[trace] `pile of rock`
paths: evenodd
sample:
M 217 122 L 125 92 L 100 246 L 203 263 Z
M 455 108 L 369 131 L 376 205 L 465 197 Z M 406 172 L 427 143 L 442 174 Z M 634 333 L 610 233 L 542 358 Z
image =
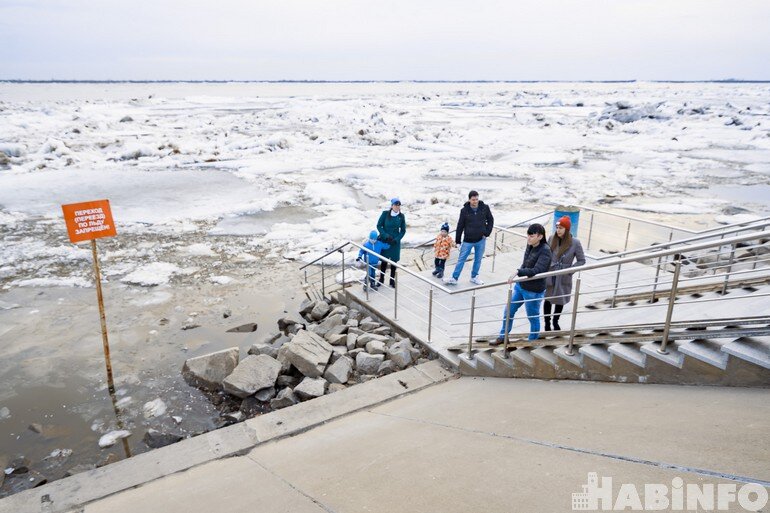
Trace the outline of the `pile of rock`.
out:
M 427 354 L 414 346 L 410 340 L 392 332 L 389 328 L 355 310 L 334 302 L 305 300 L 300 307 L 300 319 L 283 318 L 278 321 L 279 332 L 270 334 L 251 347 L 243 360 L 239 360 L 239 347 L 232 348 L 186 360 L 182 374 L 189 384 L 213 392 L 225 392 L 241 401 L 239 410 L 226 412 L 228 421 L 239 421 L 265 411 L 282 408 L 329 393 L 427 361 Z

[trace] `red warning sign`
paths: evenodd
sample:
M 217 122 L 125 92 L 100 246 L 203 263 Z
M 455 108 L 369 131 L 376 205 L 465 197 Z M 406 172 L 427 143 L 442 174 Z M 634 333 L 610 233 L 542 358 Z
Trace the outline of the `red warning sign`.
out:
M 100 200 L 66 205 L 62 205 L 62 208 L 70 240 L 74 243 L 100 238 L 115 236 L 116 230 L 112 216 L 109 201 L 110 200 Z

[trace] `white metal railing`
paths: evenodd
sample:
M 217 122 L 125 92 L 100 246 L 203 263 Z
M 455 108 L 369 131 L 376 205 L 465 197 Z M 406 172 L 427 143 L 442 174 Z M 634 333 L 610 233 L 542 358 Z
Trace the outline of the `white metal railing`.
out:
M 629 309 L 653 307 L 660 298 L 669 297 L 668 309 L 672 310 L 677 291 L 691 284 L 702 285 L 710 280 L 710 286 L 715 287 L 714 280 L 719 278 L 723 298 L 731 283 L 742 283 L 745 279 L 770 278 L 770 252 L 765 253 L 770 234 L 767 229 L 770 224 L 766 219 L 723 227 L 644 249 L 634 249 L 602 258 L 581 268 L 549 272 L 538 275 L 535 279 L 577 273 L 575 287 L 571 297 L 571 322 L 569 350 L 573 347 L 576 316 L 597 312 L 596 303 L 606 301 L 618 312 Z M 386 262 L 417 281 L 396 280 L 392 298 L 394 319 L 398 320 L 399 304 L 417 314 L 425 324 L 430 342 L 438 330 L 448 340 L 466 337 L 460 333 L 467 330 L 469 355 L 472 355 L 473 333 L 484 325 L 502 320 L 475 320 L 476 314 L 484 309 L 505 307 L 507 313 L 511 303 L 477 304 L 477 293 L 483 289 L 506 288 L 510 298 L 512 284 L 527 279 L 515 278 L 512 282 L 502 281 L 460 290 L 450 289 L 402 265 L 380 256 Z M 350 240 L 301 267 L 304 273 L 303 285 L 309 297 L 324 298 L 331 292 L 360 281 L 360 273 L 349 267 L 354 257 L 345 254 L 354 251 L 373 252 Z M 597 287 L 583 284 L 584 291 L 580 291 L 583 274 L 589 272 L 616 275 L 614 286 Z M 643 292 L 649 298 L 645 304 L 619 307 L 616 299 Z M 470 295 L 470 306 L 461 308 L 447 306 L 441 297 Z M 621 282 L 624 265 L 647 271 L 649 275 Z M 513 324 L 513 328 L 526 327 L 529 319 L 525 316 L 521 321 Z M 380 290 L 367 288 L 366 301 L 373 294 L 384 295 Z M 470 316 L 470 322 L 455 322 L 459 314 Z M 683 264 L 698 269 L 681 275 Z M 496 239 L 491 256 L 494 262 L 499 246 Z M 514 233 L 509 228 L 498 228 L 498 234 Z M 399 298 L 399 289 L 409 290 L 414 297 L 404 294 Z M 669 337 L 666 332 L 661 345 L 664 352 Z M 670 311 L 662 325 L 671 327 Z M 522 221 L 518 225 L 547 216 L 553 213 Z M 435 317 L 441 321 L 437 327 L 433 321 Z M 506 350 L 509 339 L 505 336 Z

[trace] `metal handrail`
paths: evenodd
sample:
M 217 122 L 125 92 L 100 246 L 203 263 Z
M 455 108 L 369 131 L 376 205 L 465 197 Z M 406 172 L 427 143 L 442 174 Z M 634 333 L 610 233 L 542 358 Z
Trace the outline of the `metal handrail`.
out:
M 299 270 L 302 270 L 309 266 L 314 264 L 319 261 L 325 258 L 333 253 L 338 251 L 350 244 L 351 244 L 351 241 L 347 241 L 349 242 L 344 243 L 336 248 L 329 251 L 323 255 L 308 263 L 300 267 Z
M 350 241 L 347 243 L 377 257 L 381 260 L 388 263 L 417 279 L 426 283 L 433 287 L 450 294 L 452 291 L 432 281 L 389 259 L 355 242 Z
M 589 211 L 620 218 L 631 221 L 644 223 L 672 230 L 676 230 L 691 233 L 697 233 L 696 231 L 684 228 L 678 227 L 644 219 L 640 219 L 596 208 L 583 205 L 574 205 L 577 209 Z
M 596 260 L 605 260 L 609 258 L 615 258 L 632 254 L 644 251 L 653 251 L 670 247 L 674 245 L 683 245 L 691 242 L 715 237 L 716 235 L 712 233 L 704 234 L 701 232 L 699 235 L 685 239 L 680 239 L 642 248 L 639 248 L 596 258 Z M 742 226 L 730 228 L 722 232 L 717 232 L 717 234 L 721 233 L 726 234 L 770 226 L 770 217 L 762 220 L 761 224 L 746 227 L 745 222 Z M 660 256 L 662 255 L 656 254 L 652 256 Z
M 765 217 L 760 218 L 750 221 L 746 221 L 724 225 L 711 228 L 696 232 L 696 233 L 705 234 L 711 232 L 718 232 L 723 229 L 736 227 L 743 226 L 747 228 L 752 228 L 752 226 L 747 226 L 754 223 L 770 221 L 770 216 Z
M 510 284 L 521 282 L 569 274 L 573 274 L 580 271 L 585 271 L 620 265 L 632 262 L 637 262 L 648 259 L 651 257 L 659 257 L 673 255 L 682 253 L 681 247 L 658 252 L 649 251 L 641 255 L 636 256 L 619 258 L 576 267 L 545 272 L 532 277 L 514 277 Z M 688 247 L 688 251 L 696 251 L 722 245 L 735 244 L 758 238 L 759 233 L 752 233 L 752 234 L 723 239 L 700 244 Z M 483 289 L 496 287 L 509 284 L 508 280 L 447 292 L 450 294 L 467 293 Z
M 554 212 L 549 210 L 537 216 L 516 223 L 507 227 L 508 228 L 512 228 L 520 225 L 526 223 L 533 221 L 540 218 L 544 216 L 550 215 Z M 413 247 L 419 248 L 427 245 L 436 241 L 436 236 L 430 240 L 420 244 Z M 496 226 L 492 229 L 503 230 L 506 228 Z M 455 233 L 456 229 L 449 232 L 451 233 Z

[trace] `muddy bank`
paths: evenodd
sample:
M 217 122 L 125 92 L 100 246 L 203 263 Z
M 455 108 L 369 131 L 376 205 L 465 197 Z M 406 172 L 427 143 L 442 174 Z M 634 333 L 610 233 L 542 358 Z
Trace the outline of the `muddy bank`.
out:
M 104 287 L 112 359 L 120 416 L 119 422 L 107 389 L 105 368 L 94 288 L 48 287 L 16 287 L 0 293 L 0 408 L 0 461 L 6 469 L 13 465 L 28 467 L 30 473 L 6 476 L 0 492 L 3 497 L 40 482 L 35 473 L 50 481 L 63 477 L 68 471 L 85 469 L 127 457 L 122 443 L 100 449 L 98 441 L 105 434 L 122 426 L 133 433 L 127 440 L 131 455 L 150 450 L 142 438 L 149 429 L 191 436 L 225 425 L 217 405 L 201 391 L 187 385 L 179 372 L 187 358 L 238 345 L 245 353 L 262 333 L 227 333 L 228 329 L 247 322 L 273 327 L 277 318 L 296 310 L 302 298 L 294 263 L 272 262 L 270 266 L 229 270 L 234 283 L 227 285 L 192 280 L 154 287 L 143 287 L 110 281 Z M 143 405 L 160 397 L 168 409 L 164 416 L 145 418 Z

